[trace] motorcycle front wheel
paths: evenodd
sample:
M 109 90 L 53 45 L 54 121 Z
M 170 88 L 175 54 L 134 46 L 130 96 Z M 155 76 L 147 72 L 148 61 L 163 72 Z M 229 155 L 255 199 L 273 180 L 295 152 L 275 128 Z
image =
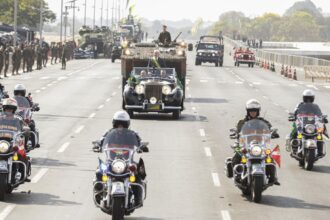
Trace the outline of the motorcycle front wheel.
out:
M 7 189 L 7 174 L 1 173 L 0 176 L 0 201 L 4 201 L 5 200 L 5 196 Z
M 312 170 L 314 164 L 315 158 L 315 150 L 313 149 L 311 150 L 306 150 L 305 159 L 304 168 L 309 171 Z
M 125 197 L 115 197 L 113 198 L 112 211 L 112 220 L 122 220 L 124 219 L 125 207 Z
M 251 191 L 252 201 L 256 202 L 254 203 L 259 203 L 261 201 L 263 188 L 263 176 L 255 176 L 254 178 L 253 176 L 252 186 L 251 184 L 252 188 Z

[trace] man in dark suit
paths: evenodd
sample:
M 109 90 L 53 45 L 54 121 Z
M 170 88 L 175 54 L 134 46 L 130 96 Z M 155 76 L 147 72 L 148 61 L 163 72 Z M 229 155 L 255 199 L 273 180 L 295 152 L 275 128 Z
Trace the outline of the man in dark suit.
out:
M 160 57 L 160 52 L 159 50 L 155 50 L 152 57 L 150 58 L 149 59 L 148 63 L 148 67 L 161 68 L 165 68 L 166 66 L 165 60 L 161 58 Z
M 159 34 L 158 41 L 163 44 L 166 45 L 170 44 L 171 42 L 171 36 L 169 32 L 167 30 L 167 26 L 165 25 L 163 25 L 163 31 Z

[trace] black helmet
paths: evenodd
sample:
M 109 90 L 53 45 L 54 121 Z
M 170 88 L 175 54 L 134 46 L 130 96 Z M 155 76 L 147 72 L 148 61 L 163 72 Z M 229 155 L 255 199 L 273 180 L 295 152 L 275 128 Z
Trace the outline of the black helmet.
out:
M 118 111 L 114 114 L 112 124 L 113 124 L 113 128 L 118 128 L 120 124 L 121 125 L 125 128 L 129 128 L 130 124 L 130 118 L 129 114 L 125 111 Z
M 25 97 L 26 93 L 26 89 L 24 85 L 22 84 L 17 84 L 14 88 L 14 96 L 20 96 L 18 95 Z
M 303 96 L 303 102 L 306 103 L 313 103 L 315 98 L 315 94 L 314 91 L 313 91 L 309 89 L 305 90 L 304 89 Z

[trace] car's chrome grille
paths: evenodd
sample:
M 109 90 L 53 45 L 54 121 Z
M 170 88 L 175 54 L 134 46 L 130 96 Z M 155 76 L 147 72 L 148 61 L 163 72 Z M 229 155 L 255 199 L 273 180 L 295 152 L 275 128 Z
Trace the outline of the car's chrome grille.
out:
M 161 100 L 162 98 L 162 86 L 160 85 L 146 85 L 145 90 L 145 98 L 149 100 L 152 96 L 153 97 L 157 98 L 157 100 Z

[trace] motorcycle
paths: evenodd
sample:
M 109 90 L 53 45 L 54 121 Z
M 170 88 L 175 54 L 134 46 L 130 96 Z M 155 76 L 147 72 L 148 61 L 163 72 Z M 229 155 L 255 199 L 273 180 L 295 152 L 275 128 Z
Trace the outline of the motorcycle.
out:
M 251 200 L 258 203 L 262 200 L 262 192 L 274 184 L 274 181 L 276 177 L 276 164 L 272 156 L 273 151 L 271 149 L 271 139 L 279 138 L 279 136 L 276 129 L 270 130 L 267 124 L 263 121 L 255 119 L 245 122 L 239 135 L 235 129 L 231 129 L 230 139 L 239 139 L 239 142 L 232 146 L 241 157 L 240 163 L 236 164 L 233 168 L 232 158 L 227 158 L 225 162 L 225 169 L 227 177 L 234 177 L 234 184 L 240 189 L 244 195 L 250 196 Z
M 93 182 L 93 196 L 95 204 L 98 207 L 104 212 L 111 215 L 113 220 L 123 219 L 125 215 L 129 215 L 134 212 L 134 210 L 143 206 L 143 202 L 146 198 L 146 186 L 144 164 L 142 159 L 137 163 L 133 160 L 135 153 L 145 153 L 149 152 L 148 143 L 142 143 L 142 145 L 137 147 L 136 135 L 132 136 L 127 135 L 131 132 L 127 129 L 115 129 L 106 137 L 104 147 L 99 145 L 100 142 L 93 142 L 94 146 L 94 149 L 100 149 L 100 151 L 105 153 L 105 162 L 99 158 L 99 166 L 96 173 L 96 177 Z
M 1 127 L 0 132 L 0 201 L 4 201 L 6 194 L 11 192 L 20 185 L 24 183 L 31 174 L 31 160 L 27 153 L 25 149 L 25 136 L 30 133 L 29 128 L 24 128 L 23 132 L 16 130 L 15 125 L 6 123 L 1 123 L 0 126 Z
M 318 106 L 312 103 L 303 103 L 299 108 L 297 112 L 296 117 L 293 113 L 289 113 L 289 121 L 293 122 L 296 130 L 296 134 L 292 136 L 288 135 L 286 141 L 286 149 L 290 154 L 291 157 L 299 161 L 300 166 L 307 170 L 312 170 L 315 162 L 320 159 L 324 157 L 326 153 L 325 143 L 323 139 L 323 135 L 327 136 L 326 131 L 325 123 L 327 120 L 327 116 L 322 114 Z

